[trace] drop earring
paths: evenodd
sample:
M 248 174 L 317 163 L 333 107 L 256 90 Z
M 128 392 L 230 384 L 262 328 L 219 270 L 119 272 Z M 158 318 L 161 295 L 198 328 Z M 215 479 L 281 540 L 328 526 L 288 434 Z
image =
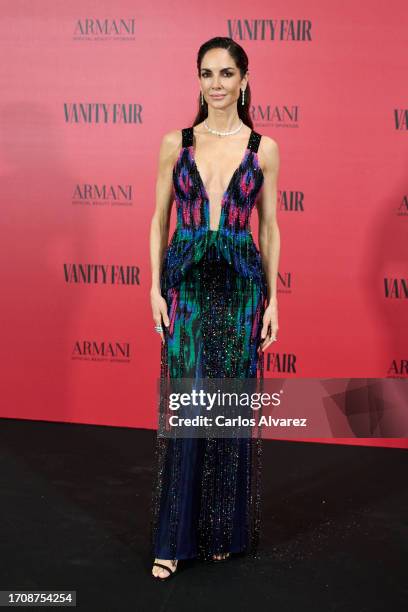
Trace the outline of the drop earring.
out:
M 242 93 L 242 100 L 241 104 L 244 105 L 245 95 L 245 91 L 243 88 Z
M 202 91 L 200 92 L 201 94 L 201 106 L 205 105 L 204 104 L 204 99 Z

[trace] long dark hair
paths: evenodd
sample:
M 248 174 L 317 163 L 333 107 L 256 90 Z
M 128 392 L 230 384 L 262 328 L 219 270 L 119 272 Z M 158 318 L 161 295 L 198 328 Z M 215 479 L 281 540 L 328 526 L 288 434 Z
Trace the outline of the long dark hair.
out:
M 232 39 L 228 37 L 214 37 L 201 45 L 197 55 L 197 64 L 198 74 L 200 77 L 201 63 L 206 52 L 214 48 L 220 48 L 227 49 L 239 70 L 242 79 L 247 71 L 249 62 L 248 57 L 244 49 Z M 244 99 L 244 103 L 242 106 L 242 92 L 237 103 L 237 108 L 238 114 L 243 123 L 252 129 L 255 127 L 249 113 L 249 109 L 251 102 L 251 92 L 249 83 L 247 83 Z M 193 123 L 192 127 L 206 119 L 208 115 L 208 105 L 206 101 L 201 105 L 201 96 L 199 93 L 198 104 L 198 111 Z

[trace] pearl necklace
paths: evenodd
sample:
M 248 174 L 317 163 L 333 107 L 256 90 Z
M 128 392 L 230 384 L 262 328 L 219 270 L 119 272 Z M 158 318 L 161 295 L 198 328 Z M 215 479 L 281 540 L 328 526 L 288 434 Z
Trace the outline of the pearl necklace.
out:
M 207 120 L 204 120 L 204 124 L 208 131 L 218 136 L 223 136 L 232 135 L 236 133 L 242 128 L 243 124 L 242 119 L 240 125 L 235 129 L 231 131 L 229 131 L 223 132 L 215 130 L 209 127 L 206 121 Z

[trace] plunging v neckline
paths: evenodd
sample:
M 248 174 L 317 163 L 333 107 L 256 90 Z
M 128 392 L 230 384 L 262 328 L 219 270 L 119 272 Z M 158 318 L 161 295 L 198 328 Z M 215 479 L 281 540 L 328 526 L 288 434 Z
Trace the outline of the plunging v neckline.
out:
M 246 160 L 249 148 L 250 148 L 250 143 L 253 130 L 251 129 L 247 144 L 242 158 L 240 163 L 234 171 L 222 196 L 220 204 L 220 215 L 217 229 L 213 230 L 211 228 L 211 205 L 207 190 L 196 162 L 195 156 L 194 139 L 194 132 L 192 132 L 193 142 L 191 146 L 193 164 L 202 189 L 203 196 L 206 201 L 208 209 L 208 230 L 214 232 L 218 232 L 220 228 L 221 224 L 224 202 L 229 193 L 231 187 L 236 175 L 240 170 Z

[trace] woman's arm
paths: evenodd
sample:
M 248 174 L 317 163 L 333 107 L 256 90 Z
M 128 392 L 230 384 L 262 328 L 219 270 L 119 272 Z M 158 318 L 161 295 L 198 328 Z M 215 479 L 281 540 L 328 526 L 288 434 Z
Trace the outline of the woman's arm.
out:
M 156 187 L 156 205 L 151 222 L 150 233 L 150 251 L 152 278 L 152 282 L 150 294 L 153 317 L 155 324 L 169 324 L 166 300 L 161 296 L 160 281 L 160 274 L 163 256 L 168 243 L 169 228 L 173 196 L 172 171 L 181 145 L 181 130 L 174 130 L 164 135 L 160 146 Z M 164 336 L 161 332 L 161 338 L 164 343 Z
M 264 183 L 257 202 L 259 222 L 259 246 L 266 275 L 268 288 L 268 304 L 264 316 L 261 336 L 264 340 L 261 345 L 263 351 L 275 340 L 278 328 L 277 283 L 280 249 L 280 234 L 276 216 L 277 204 L 277 186 L 280 163 L 279 147 L 276 141 L 269 137 L 263 135 L 260 145 L 260 151 L 263 164 Z

